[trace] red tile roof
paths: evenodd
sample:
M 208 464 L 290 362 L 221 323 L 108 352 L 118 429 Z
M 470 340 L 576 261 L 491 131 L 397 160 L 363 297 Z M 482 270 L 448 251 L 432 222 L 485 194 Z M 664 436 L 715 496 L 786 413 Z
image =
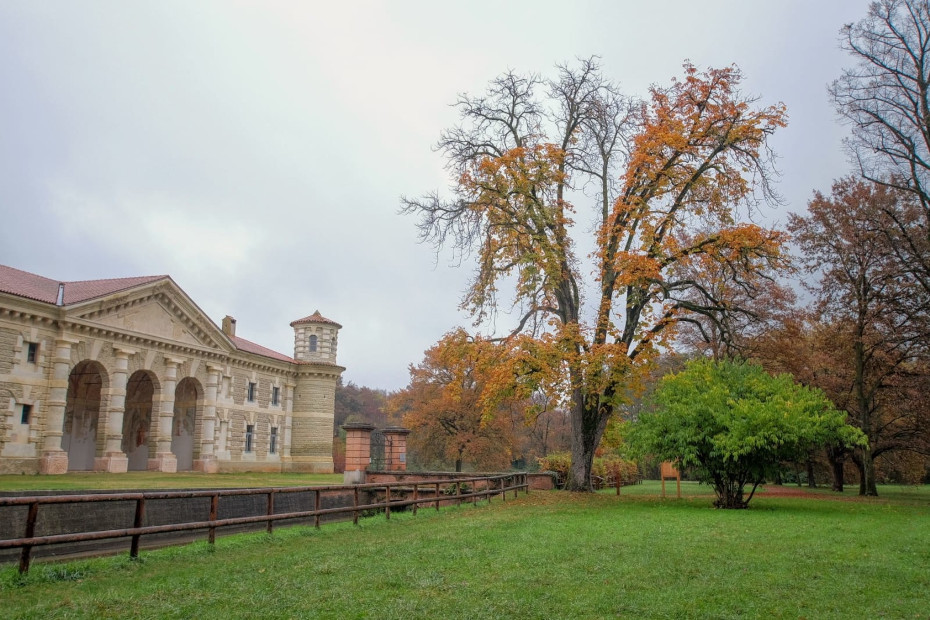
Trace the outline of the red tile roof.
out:
M 259 355 L 286 362 L 295 363 L 295 359 L 267 348 L 237 336 L 233 336 L 232 339 L 238 349 L 245 352 Z
M 60 284 L 64 284 L 63 305 L 78 303 L 170 277 L 165 275 L 66 282 L 54 280 L 0 264 L 0 291 L 17 296 L 51 304 L 57 304 Z M 290 357 L 239 337 L 232 337 L 233 341 L 238 350 L 286 362 L 300 363 Z M 314 314 L 294 323 L 318 322 L 339 325 L 333 321 L 321 316 L 318 311 Z
M 54 280 L 6 266 L 0 265 L 0 291 L 19 296 L 51 304 L 57 303 L 60 284 L 64 284 L 63 306 L 78 303 L 169 277 L 164 275 L 66 282 Z
M 292 327 L 299 324 L 310 323 L 316 323 L 331 324 L 339 328 L 343 327 L 337 322 L 322 316 L 318 310 L 311 315 L 294 321 L 290 325 Z

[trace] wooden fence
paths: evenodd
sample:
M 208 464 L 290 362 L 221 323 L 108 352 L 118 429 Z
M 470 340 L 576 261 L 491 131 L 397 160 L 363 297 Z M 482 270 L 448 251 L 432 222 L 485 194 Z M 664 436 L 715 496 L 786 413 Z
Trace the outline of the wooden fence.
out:
M 441 503 L 459 503 L 469 500 L 476 504 L 479 499 L 490 499 L 499 494 L 505 501 L 508 492 L 513 491 L 516 498 L 520 490 L 530 492 L 525 472 L 453 479 L 374 483 L 370 484 L 211 490 L 165 491 L 12 497 L 0 497 L 0 506 L 28 506 L 24 521 L 23 537 L 13 539 L 0 539 L 0 549 L 21 548 L 19 570 L 23 574 L 29 570 L 32 549 L 37 546 L 111 539 L 131 538 L 130 556 L 138 557 L 141 536 L 152 534 L 206 529 L 209 543 L 214 544 L 217 527 L 236 526 L 265 522 L 267 531 L 271 533 L 276 522 L 288 520 L 313 518 L 315 527 L 319 527 L 322 515 L 352 514 L 356 525 L 361 512 L 374 510 L 383 512 L 388 520 L 392 509 L 411 507 L 415 515 L 421 505 L 434 506 L 438 511 Z M 77 503 L 135 501 L 135 512 L 131 527 L 34 536 L 41 505 Z M 144 526 L 146 501 L 210 497 L 209 514 L 201 521 Z M 266 495 L 266 514 L 221 519 L 217 518 L 221 498 L 245 495 Z M 314 509 L 274 514 L 275 497 L 295 492 L 313 493 Z M 352 494 L 352 506 L 321 508 L 321 495 L 325 493 Z M 370 501 L 372 496 L 377 500 L 383 492 L 381 501 Z M 362 493 L 367 495 L 363 504 Z

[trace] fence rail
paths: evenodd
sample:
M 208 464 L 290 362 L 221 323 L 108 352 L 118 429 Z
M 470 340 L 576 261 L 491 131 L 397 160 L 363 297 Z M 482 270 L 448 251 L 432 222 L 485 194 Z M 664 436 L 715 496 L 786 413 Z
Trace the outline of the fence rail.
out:
M 383 509 L 386 519 L 390 519 L 391 509 L 412 507 L 414 515 L 421 505 L 433 505 L 438 512 L 441 503 L 488 500 L 499 494 L 506 502 L 507 493 L 513 491 L 516 498 L 520 490 L 529 493 L 527 474 L 515 473 L 440 480 L 417 480 L 346 485 L 179 491 L 146 491 L 142 492 L 14 497 L 0 497 L 0 506 L 28 506 L 22 538 L 0 539 L 0 549 L 21 548 L 19 570 L 22 574 L 29 570 L 32 548 L 39 546 L 131 537 L 130 557 L 138 557 L 141 537 L 145 535 L 206 529 L 209 544 L 215 543 L 216 528 L 266 522 L 269 534 L 277 521 L 313 518 L 315 527 L 320 527 L 320 516 L 353 513 L 353 522 L 357 524 L 361 512 Z M 136 501 L 132 527 L 34 536 L 41 505 L 78 503 Z M 144 526 L 146 501 L 197 498 L 210 497 L 209 513 L 206 520 Z M 221 498 L 245 495 L 267 495 L 266 514 L 217 519 Z M 275 498 L 280 495 L 297 492 L 314 494 L 314 509 L 274 514 Z M 352 493 L 352 506 L 321 508 L 321 493 Z M 383 491 L 384 501 L 362 503 L 361 492 L 376 496 Z

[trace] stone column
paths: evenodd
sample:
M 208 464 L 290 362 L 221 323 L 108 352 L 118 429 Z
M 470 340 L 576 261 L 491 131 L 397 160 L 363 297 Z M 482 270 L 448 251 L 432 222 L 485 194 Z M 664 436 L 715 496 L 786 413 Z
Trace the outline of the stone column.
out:
M 129 357 L 139 352 L 133 349 L 114 347 L 115 360 L 115 369 L 111 375 L 107 421 L 105 429 L 105 441 L 104 456 L 95 458 L 95 471 L 103 471 L 111 473 L 125 473 L 128 469 L 128 457 L 122 450 L 123 430 L 123 425 L 125 410 L 126 386 L 127 388 Z
M 172 358 L 165 356 L 165 376 L 162 383 L 161 404 L 161 409 L 157 414 L 156 439 L 156 451 L 154 459 L 149 459 L 148 468 L 150 470 L 173 473 L 177 471 L 177 459 L 171 451 L 171 436 L 178 368 L 184 360 Z
M 344 473 L 344 484 L 360 484 L 365 482 L 365 473 L 370 463 L 370 436 L 374 426 L 363 423 L 352 423 L 341 426 L 346 432 L 346 461 Z
M 386 456 L 386 468 L 390 471 L 406 471 L 406 437 L 412 432 L 408 429 L 399 427 L 388 427 L 382 430 L 385 438 Z
M 215 450 L 216 412 L 218 389 L 223 367 L 211 364 L 207 364 L 207 375 L 204 398 L 200 453 L 200 458 L 194 464 L 194 470 L 209 473 L 215 473 L 219 470 Z
M 284 386 L 284 407 L 285 415 L 282 442 L 282 447 L 281 454 L 283 460 L 288 460 L 291 456 L 292 425 L 293 415 L 293 407 L 295 384 L 287 382 Z
M 62 337 L 56 339 L 52 378 L 49 383 L 50 388 L 47 402 L 43 449 L 42 456 L 40 460 L 40 473 L 45 474 L 60 474 L 68 472 L 68 456 L 61 446 L 66 405 L 67 401 L 68 381 L 71 369 L 71 347 L 79 341 Z

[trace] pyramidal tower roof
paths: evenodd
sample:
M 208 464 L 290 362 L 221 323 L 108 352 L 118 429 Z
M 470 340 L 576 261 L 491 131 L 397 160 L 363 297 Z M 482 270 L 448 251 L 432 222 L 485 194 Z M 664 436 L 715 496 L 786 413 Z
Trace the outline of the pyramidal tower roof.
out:
M 318 309 L 311 315 L 294 321 L 289 325 L 293 327 L 300 324 L 315 323 L 328 324 L 340 328 L 343 326 L 338 323 L 321 315 Z

